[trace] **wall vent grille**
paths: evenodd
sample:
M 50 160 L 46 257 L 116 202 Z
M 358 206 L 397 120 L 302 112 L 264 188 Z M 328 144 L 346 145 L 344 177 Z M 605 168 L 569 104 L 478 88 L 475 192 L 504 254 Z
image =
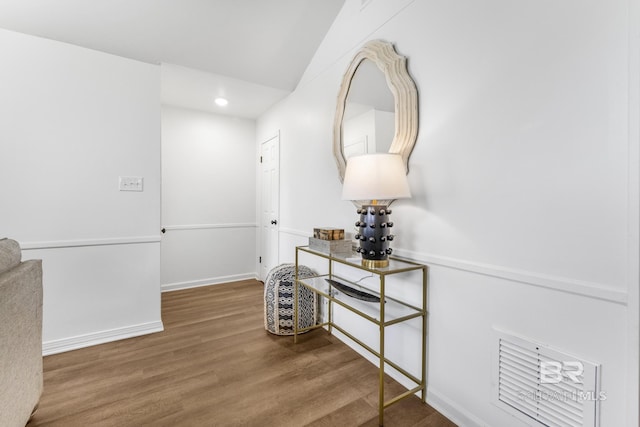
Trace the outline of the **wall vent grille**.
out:
M 496 331 L 497 345 L 494 361 L 494 396 L 496 404 L 531 425 L 555 427 L 598 427 L 599 401 L 604 398 L 599 391 L 599 366 L 524 339 Z

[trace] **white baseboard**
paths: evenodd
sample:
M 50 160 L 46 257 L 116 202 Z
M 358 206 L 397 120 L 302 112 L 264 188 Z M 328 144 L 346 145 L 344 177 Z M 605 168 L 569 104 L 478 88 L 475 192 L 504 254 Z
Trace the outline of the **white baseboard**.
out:
M 161 321 L 147 323 L 109 330 L 102 331 L 58 340 L 47 341 L 43 343 L 43 356 L 55 354 L 110 342 L 163 331 L 164 327 Z
M 427 403 L 455 424 L 461 427 L 480 427 L 487 426 L 488 424 L 480 420 L 454 402 L 443 396 L 431 387 L 427 386 Z
M 259 280 L 258 275 L 254 272 L 248 273 L 210 278 L 192 281 L 179 282 L 166 284 L 161 284 L 161 292 L 167 292 L 179 290 L 226 283 L 237 281 L 252 279 Z

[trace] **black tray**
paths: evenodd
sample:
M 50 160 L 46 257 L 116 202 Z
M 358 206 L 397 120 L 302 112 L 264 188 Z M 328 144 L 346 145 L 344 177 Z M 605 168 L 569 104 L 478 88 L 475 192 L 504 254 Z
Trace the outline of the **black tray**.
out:
M 349 296 L 357 299 L 369 302 L 380 302 L 380 298 L 378 296 L 353 288 L 334 280 L 330 279 L 325 279 L 331 286 Z

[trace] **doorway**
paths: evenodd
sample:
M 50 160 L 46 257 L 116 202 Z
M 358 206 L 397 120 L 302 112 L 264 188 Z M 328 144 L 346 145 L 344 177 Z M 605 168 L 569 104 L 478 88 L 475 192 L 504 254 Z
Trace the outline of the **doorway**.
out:
M 268 272 L 279 263 L 279 147 L 279 133 L 261 144 L 260 156 L 261 188 L 260 221 L 260 255 L 259 274 L 262 281 L 266 279 Z

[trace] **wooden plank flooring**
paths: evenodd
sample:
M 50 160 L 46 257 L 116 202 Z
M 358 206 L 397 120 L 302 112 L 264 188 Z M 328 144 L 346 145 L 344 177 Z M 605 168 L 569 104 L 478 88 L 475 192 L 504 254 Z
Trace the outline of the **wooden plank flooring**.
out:
M 290 427 L 377 426 L 377 368 L 348 347 L 321 329 L 300 336 L 298 344 L 294 346 L 292 338 L 275 336 L 265 332 L 263 324 L 263 287 L 261 282 L 250 280 L 239 282 L 165 293 L 162 297 L 163 332 L 44 357 L 44 391 L 39 408 L 27 427 L 46 426 L 265 426 Z M 385 426 L 447 427 L 455 425 L 415 396 L 385 409 Z M 396 395 L 405 389 L 388 377 L 386 387 Z

